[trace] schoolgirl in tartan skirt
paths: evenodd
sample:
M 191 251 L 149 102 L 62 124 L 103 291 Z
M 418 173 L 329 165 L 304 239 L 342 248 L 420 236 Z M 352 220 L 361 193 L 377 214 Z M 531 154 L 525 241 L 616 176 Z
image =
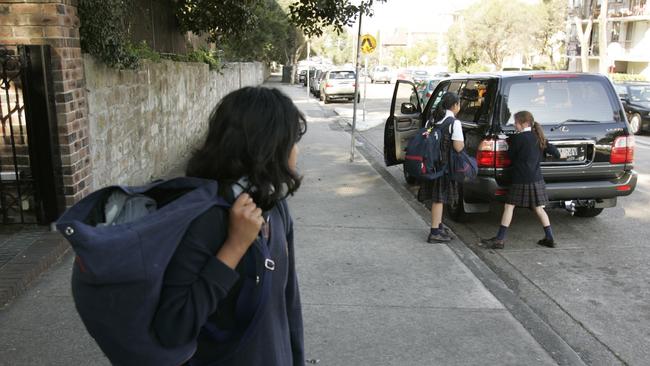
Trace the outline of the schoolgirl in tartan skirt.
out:
M 428 243 L 438 243 L 451 241 L 451 233 L 442 223 L 444 204 L 452 204 L 458 200 L 458 184 L 450 179 L 446 173 L 440 177 L 432 181 L 426 181 L 422 183 L 418 192 L 418 199 L 422 202 L 428 200 L 432 200 L 432 205 L 431 212 L 432 216 L 431 227 L 427 240 Z M 434 112 L 433 119 L 430 123 L 437 124 L 443 123 L 448 118 L 454 119 L 448 130 L 443 131 L 441 146 L 441 154 L 443 163 L 447 163 L 449 159 L 451 148 L 459 152 L 463 150 L 464 146 L 464 138 L 460 121 L 455 119 L 455 115 L 460 111 L 460 101 L 458 95 L 452 92 L 447 92 L 442 97 Z
M 508 139 L 509 148 L 508 153 L 512 161 L 512 181 L 504 208 L 500 227 L 495 237 L 481 240 L 480 246 L 493 249 L 503 249 L 505 242 L 506 232 L 511 222 L 515 207 L 529 208 L 535 212 L 544 228 L 545 237 L 537 242 L 541 246 L 554 247 L 555 243 L 549 219 L 543 207 L 549 202 L 540 166 L 541 162 L 547 153 L 559 158 L 559 150 L 547 142 L 541 127 L 534 119 L 531 113 L 527 111 L 519 111 L 514 117 L 517 133 Z

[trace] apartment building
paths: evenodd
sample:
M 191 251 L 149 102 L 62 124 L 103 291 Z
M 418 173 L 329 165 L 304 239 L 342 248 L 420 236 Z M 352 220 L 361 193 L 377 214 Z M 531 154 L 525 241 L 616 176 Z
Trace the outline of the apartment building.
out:
M 607 56 L 608 63 L 612 71 L 620 73 L 641 74 L 650 78 L 650 7 L 649 0 L 608 0 L 607 9 Z M 600 55 L 599 44 L 600 11 L 602 2 L 607 0 L 570 0 L 570 7 L 568 23 L 570 27 L 567 51 L 570 62 L 570 68 L 574 70 L 580 70 L 580 47 L 575 20 L 576 16 L 583 19 L 583 27 L 591 15 L 593 19 L 593 27 L 590 35 L 588 56 L 589 62 L 589 72 L 597 72 L 599 68 L 599 59 Z

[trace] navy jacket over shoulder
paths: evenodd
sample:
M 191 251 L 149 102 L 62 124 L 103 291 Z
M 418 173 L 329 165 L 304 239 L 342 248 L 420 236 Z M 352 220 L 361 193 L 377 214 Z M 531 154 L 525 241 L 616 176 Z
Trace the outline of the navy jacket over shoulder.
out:
M 559 158 L 559 152 L 555 146 L 549 143 L 543 153 L 539 147 L 537 135 L 531 131 L 526 131 L 510 136 L 508 139 L 509 150 L 508 151 L 512 164 L 512 184 L 528 184 L 538 182 L 543 180 L 540 164 L 544 159 L 545 153 Z
M 241 335 L 236 332 L 241 325 L 236 324 L 239 293 L 245 283 L 253 284 L 254 299 L 259 296 L 262 288 L 259 278 L 253 278 L 247 265 L 254 263 L 257 272 L 264 272 L 264 260 L 254 253 L 260 253 L 253 247 L 264 242 L 257 240 L 242 259 L 236 270 L 231 269 L 214 256 L 225 241 L 228 224 L 228 210 L 216 206 L 194 220 L 167 267 L 158 309 L 153 326 L 162 344 L 172 347 L 187 343 L 198 337 L 198 347 L 190 365 L 235 365 L 239 366 L 256 365 L 281 366 L 304 365 L 303 335 L 301 307 L 294 260 L 292 220 L 287 213 L 288 231 L 277 204 L 269 213 L 269 241 L 270 255 L 275 264 L 271 280 L 270 295 L 263 309 L 256 329 L 242 345 L 239 339 Z M 207 322 L 228 334 L 231 330 L 234 335 L 218 342 L 201 328 Z

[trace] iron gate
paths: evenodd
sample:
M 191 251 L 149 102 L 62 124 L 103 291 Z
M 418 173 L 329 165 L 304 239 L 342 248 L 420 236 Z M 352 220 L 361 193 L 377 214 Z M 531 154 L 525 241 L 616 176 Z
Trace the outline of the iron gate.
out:
M 2 224 L 17 223 L 34 223 L 47 224 L 55 220 L 58 214 L 54 173 L 53 135 L 52 112 L 53 101 L 50 94 L 51 86 L 49 55 L 49 46 L 12 46 L 0 45 L 0 215 Z

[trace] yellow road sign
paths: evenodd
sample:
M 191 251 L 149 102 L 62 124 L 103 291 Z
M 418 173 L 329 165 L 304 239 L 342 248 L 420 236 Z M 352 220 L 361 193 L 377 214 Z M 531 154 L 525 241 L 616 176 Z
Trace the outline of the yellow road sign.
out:
M 361 51 L 365 54 L 369 54 L 373 52 L 376 49 L 377 43 L 376 39 L 371 35 L 370 34 L 366 34 L 362 36 L 360 40 L 361 44 Z

